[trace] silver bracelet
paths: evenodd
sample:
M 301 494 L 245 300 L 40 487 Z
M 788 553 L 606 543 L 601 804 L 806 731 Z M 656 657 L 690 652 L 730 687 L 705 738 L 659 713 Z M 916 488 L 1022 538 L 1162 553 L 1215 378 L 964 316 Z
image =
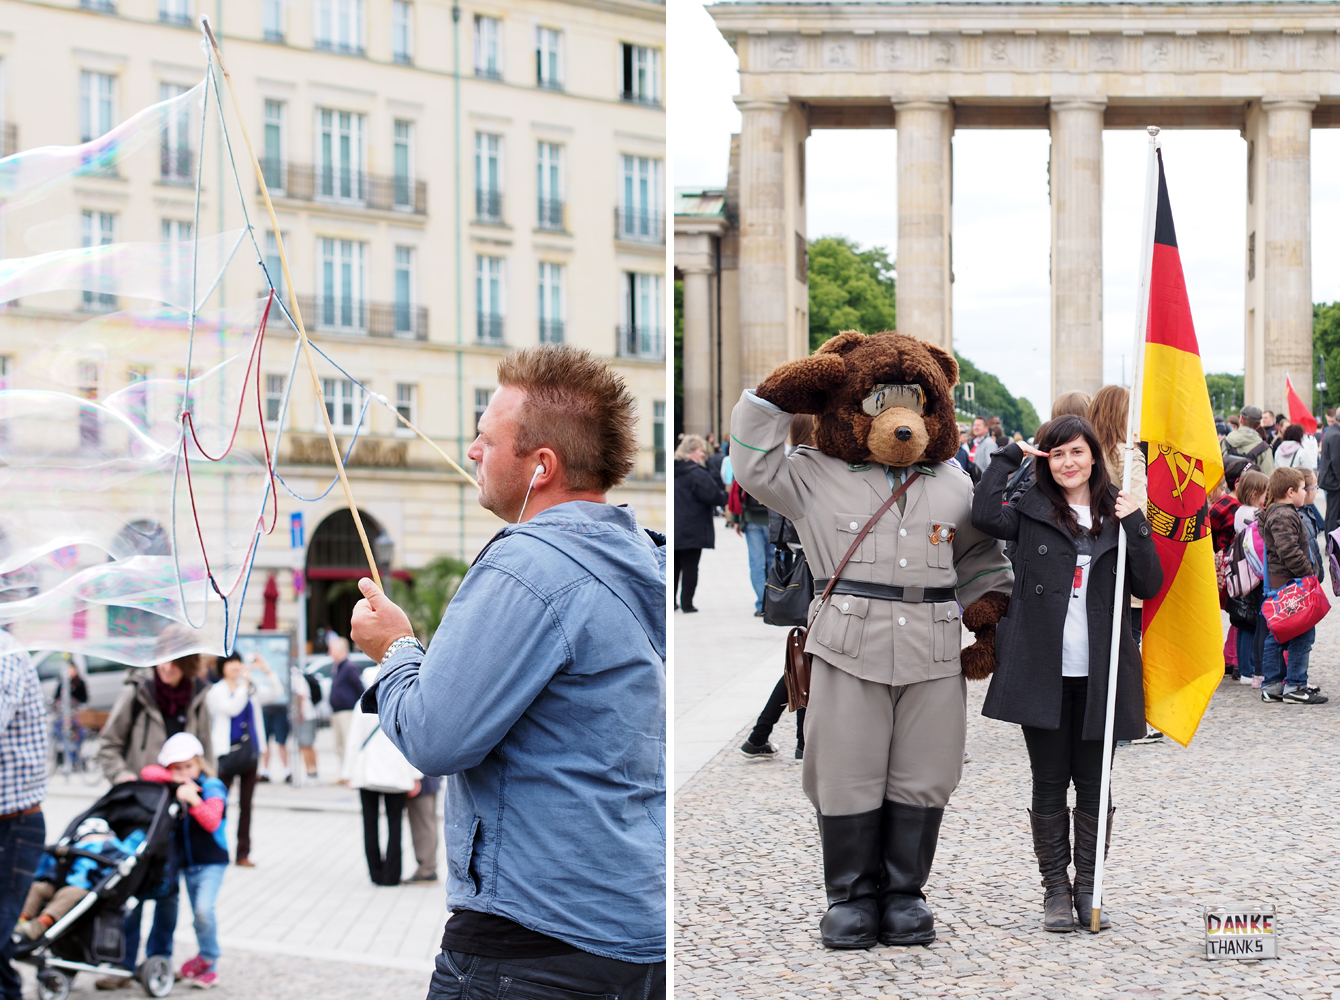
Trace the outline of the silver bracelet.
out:
M 379 665 L 384 665 L 391 656 L 401 649 L 412 647 L 416 648 L 421 654 L 425 652 L 424 648 L 419 642 L 416 637 L 410 636 L 404 636 L 393 641 L 382 658 Z

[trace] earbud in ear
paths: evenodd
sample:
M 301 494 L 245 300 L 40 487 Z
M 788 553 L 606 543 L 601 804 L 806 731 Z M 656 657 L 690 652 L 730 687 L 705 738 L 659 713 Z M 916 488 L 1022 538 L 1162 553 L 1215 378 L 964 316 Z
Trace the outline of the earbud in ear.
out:
M 545 469 L 543 465 L 536 466 L 535 475 L 537 476 L 545 473 Z

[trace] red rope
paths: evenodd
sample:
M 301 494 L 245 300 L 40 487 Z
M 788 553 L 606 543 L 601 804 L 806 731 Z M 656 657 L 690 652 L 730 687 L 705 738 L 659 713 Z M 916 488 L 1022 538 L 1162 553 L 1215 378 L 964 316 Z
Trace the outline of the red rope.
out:
M 215 579 L 210 567 L 194 494 L 190 466 L 189 450 L 184 430 L 189 429 L 191 439 L 204 457 L 211 462 L 220 462 L 231 452 L 236 440 L 245 403 L 246 390 L 253 365 L 255 372 L 257 409 L 266 458 L 266 468 L 270 481 L 270 492 L 273 498 L 274 514 L 269 529 L 265 528 L 263 510 L 257 525 L 266 534 L 272 533 L 278 523 L 277 490 L 265 426 L 261 389 L 261 366 L 258 362 L 275 293 L 270 289 L 242 383 L 242 393 L 232 434 L 224 451 L 216 457 L 205 451 L 198 439 L 190 410 L 184 408 L 181 417 L 184 429 L 182 449 L 188 487 L 188 496 L 209 583 L 219 597 L 226 599 Z M 249 558 L 258 538 L 254 535 L 246 557 Z M 191 374 L 187 373 L 188 385 Z

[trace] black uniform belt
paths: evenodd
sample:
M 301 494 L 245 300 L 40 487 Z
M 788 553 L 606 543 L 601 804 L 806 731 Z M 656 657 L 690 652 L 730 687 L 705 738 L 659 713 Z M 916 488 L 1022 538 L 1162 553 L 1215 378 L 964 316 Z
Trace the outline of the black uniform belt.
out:
M 910 603 L 932 603 L 956 601 L 955 589 L 950 587 L 932 587 L 928 588 L 885 585 L 839 579 L 833 588 L 832 594 L 836 594 Z M 814 596 L 821 596 L 828 584 L 828 578 L 814 580 Z

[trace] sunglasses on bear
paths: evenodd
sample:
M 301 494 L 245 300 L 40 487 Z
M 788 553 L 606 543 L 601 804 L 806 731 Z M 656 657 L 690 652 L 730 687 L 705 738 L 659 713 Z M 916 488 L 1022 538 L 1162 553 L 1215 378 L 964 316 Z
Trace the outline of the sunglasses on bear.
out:
M 875 386 L 870 394 L 863 400 L 862 409 L 868 415 L 874 417 L 886 410 L 900 407 L 911 411 L 919 415 L 923 415 L 924 393 L 920 385 L 881 384 Z

